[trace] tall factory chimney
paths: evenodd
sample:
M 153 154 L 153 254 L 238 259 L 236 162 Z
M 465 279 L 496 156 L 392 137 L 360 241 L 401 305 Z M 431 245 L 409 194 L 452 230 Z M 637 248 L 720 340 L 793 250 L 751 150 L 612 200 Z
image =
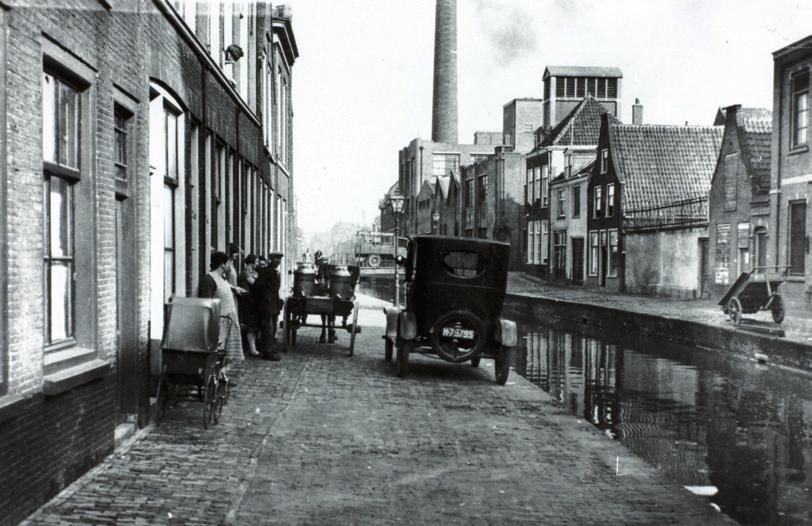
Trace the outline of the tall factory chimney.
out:
M 432 121 L 432 141 L 455 144 L 458 142 L 457 91 L 457 49 L 456 0 L 436 0 L 434 64 Z

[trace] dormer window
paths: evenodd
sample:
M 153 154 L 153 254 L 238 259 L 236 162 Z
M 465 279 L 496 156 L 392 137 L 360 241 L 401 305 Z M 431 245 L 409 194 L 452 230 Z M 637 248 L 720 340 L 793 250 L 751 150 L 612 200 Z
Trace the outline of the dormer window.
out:
M 608 170 L 608 149 L 601 149 L 600 168 L 600 174 L 606 174 Z

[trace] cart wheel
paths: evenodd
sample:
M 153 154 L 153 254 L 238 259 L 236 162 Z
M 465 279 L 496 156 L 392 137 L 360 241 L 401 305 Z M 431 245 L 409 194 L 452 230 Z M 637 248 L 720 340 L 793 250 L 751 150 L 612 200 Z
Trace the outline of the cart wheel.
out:
M 162 375 L 159 380 L 156 396 L 156 425 L 159 425 L 163 419 L 165 415 L 169 400 L 169 391 L 170 385 L 165 375 Z
M 776 324 L 781 324 L 785 317 L 785 310 L 782 297 L 776 293 L 773 298 L 771 305 L 771 311 L 773 319 Z
M 386 362 L 391 362 L 393 355 L 393 349 L 394 345 L 391 339 L 385 336 L 385 354 L 384 358 Z
M 213 422 L 217 399 L 216 396 L 216 381 L 213 374 L 209 376 L 205 387 L 203 403 L 203 419 L 204 429 L 207 428 L 209 423 Z
M 742 307 L 740 301 L 737 297 L 734 297 L 729 300 L 728 305 L 728 310 L 732 323 L 737 327 L 741 324 L 742 318 Z
M 398 377 L 405 377 L 408 373 L 408 364 L 410 348 L 410 344 L 399 339 L 397 347 L 397 355 L 396 372 Z
M 354 353 L 354 345 L 356 337 L 357 328 L 357 324 L 359 305 L 358 301 L 353 301 L 353 320 L 351 333 L 350 338 L 349 356 L 352 357 Z
M 219 374 L 218 381 L 218 390 L 222 398 L 222 404 L 225 405 L 227 404 L 230 396 L 230 381 L 225 373 L 222 369 Z
M 214 400 L 212 404 L 213 420 L 215 424 L 219 423 L 222 414 L 223 406 L 225 402 L 225 391 L 227 387 L 226 383 L 219 379 L 217 379 Z
M 472 367 L 477 368 L 479 367 L 481 358 L 482 357 L 478 356 L 476 357 L 471 359 L 471 363 Z
M 495 372 L 496 382 L 500 385 L 504 385 L 508 379 L 510 360 L 510 348 L 501 347 L 495 360 Z

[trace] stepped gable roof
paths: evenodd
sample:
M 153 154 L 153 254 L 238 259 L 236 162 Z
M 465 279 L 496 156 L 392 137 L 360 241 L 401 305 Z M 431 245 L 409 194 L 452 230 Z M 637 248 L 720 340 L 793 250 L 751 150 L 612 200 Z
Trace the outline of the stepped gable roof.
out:
M 592 96 L 587 96 L 548 133 L 540 144 L 540 148 L 557 145 L 597 145 L 600 133 L 601 121 L 601 116 L 607 112 L 611 123 L 621 123 L 616 117 L 607 111 L 605 107 Z
M 720 126 L 623 125 L 615 124 L 608 127 L 610 149 L 615 172 L 623 187 L 623 211 L 650 209 L 708 195 L 722 142 L 724 128 Z
M 543 80 L 551 76 L 576 77 L 616 77 L 623 78 L 623 73 L 619 68 L 613 67 L 583 66 L 547 66 L 543 74 Z

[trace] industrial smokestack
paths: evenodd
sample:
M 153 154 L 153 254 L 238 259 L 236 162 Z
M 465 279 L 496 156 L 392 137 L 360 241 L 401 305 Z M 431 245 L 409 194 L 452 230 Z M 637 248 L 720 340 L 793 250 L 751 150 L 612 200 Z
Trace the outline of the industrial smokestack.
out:
M 437 0 L 436 5 L 434 63 L 432 130 L 432 141 L 455 144 L 458 142 L 457 93 L 457 59 L 456 0 Z

